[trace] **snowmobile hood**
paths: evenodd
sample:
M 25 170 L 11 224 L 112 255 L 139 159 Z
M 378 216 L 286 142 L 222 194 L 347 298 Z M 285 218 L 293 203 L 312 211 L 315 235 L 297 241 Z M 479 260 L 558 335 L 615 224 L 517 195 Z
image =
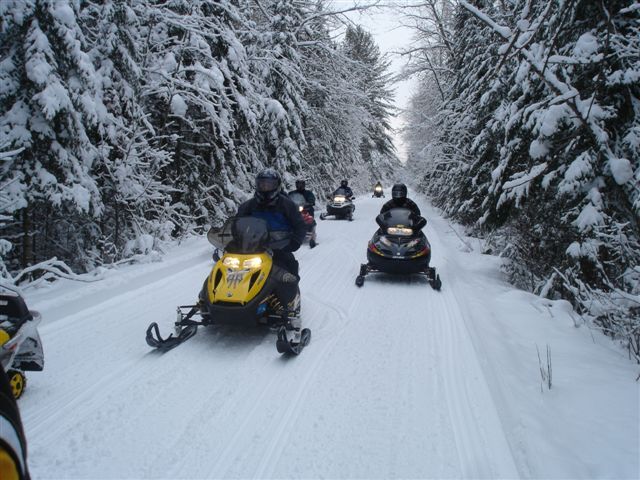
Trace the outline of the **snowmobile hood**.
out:
M 209 303 L 224 302 L 229 303 L 246 304 L 255 298 L 263 288 L 271 271 L 273 265 L 271 257 L 267 252 L 255 254 L 247 254 L 225 253 L 221 259 L 217 262 L 208 278 L 207 285 L 207 294 Z

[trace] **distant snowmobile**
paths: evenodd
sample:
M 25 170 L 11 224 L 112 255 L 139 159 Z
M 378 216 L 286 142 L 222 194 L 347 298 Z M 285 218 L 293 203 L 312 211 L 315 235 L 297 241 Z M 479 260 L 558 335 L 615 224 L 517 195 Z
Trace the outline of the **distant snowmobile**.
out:
M 41 320 L 40 312 L 28 310 L 23 298 L 15 291 L 3 287 L 0 291 L 0 360 L 8 376 L 13 395 L 17 399 L 22 395 L 26 387 L 26 377 L 23 371 L 42 371 L 44 366 L 44 358 L 41 340 L 37 328 Z
M 353 214 L 355 207 L 352 201 L 354 197 L 348 196 L 346 190 L 342 188 L 338 188 L 334 194 L 330 197 L 326 207 L 328 211 L 320 214 L 320 219 L 324 220 L 329 216 L 333 216 L 337 219 L 347 219 L 352 222 L 353 218 Z
M 366 275 L 372 272 L 380 272 L 396 274 L 425 274 L 432 288 L 436 290 L 440 290 L 442 283 L 434 267 L 430 267 L 431 247 L 426 237 L 422 231 L 427 222 L 425 218 L 415 215 L 411 210 L 403 208 L 394 208 L 377 216 L 376 221 L 380 228 L 373 236 L 368 245 L 367 254 L 368 263 L 361 265 L 360 272 L 355 282 L 358 287 L 363 286 Z
M 311 333 L 309 329 L 294 330 L 293 325 L 300 315 L 300 291 L 294 302 L 296 307 L 287 320 L 283 320 L 283 308 L 275 294 L 276 287 L 293 275 L 273 263 L 271 250 L 281 248 L 289 243 L 289 232 L 270 232 L 264 219 L 252 217 L 235 217 L 228 220 L 220 230 L 209 230 L 208 237 L 211 244 L 225 252 L 206 279 L 200 292 L 197 304 L 177 307 L 178 318 L 175 324 L 175 333 L 164 339 L 160 336 L 158 325 L 154 322 L 147 328 L 146 339 L 148 345 L 165 351 L 173 348 L 195 335 L 199 326 L 218 325 L 222 324 L 244 326 L 264 325 L 278 329 L 276 346 L 279 353 L 299 354 L 310 341 Z M 193 320 L 197 315 L 201 321 Z
M 372 198 L 376 198 L 385 197 L 383 190 L 382 185 L 378 183 L 374 187 Z

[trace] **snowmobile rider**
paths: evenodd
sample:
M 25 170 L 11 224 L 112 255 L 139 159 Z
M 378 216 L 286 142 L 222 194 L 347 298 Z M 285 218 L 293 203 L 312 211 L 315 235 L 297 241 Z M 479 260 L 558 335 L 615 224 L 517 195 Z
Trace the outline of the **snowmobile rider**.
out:
M 299 272 L 299 265 L 292 252 L 299 249 L 305 238 L 307 227 L 296 205 L 285 194 L 281 193 L 281 177 L 273 168 L 267 168 L 256 176 L 254 197 L 239 206 L 237 216 L 251 216 L 264 219 L 267 223 L 270 231 L 286 231 L 291 232 L 290 244 L 282 250 L 274 250 L 272 262 L 293 275 L 286 276 L 276 290 L 276 295 L 284 309 L 283 315 L 286 319 L 298 292 Z
M 346 180 L 342 180 L 340 184 L 340 186 L 334 193 L 334 195 L 342 194 L 344 191 L 344 195 L 349 199 L 351 199 L 354 195 L 353 196 L 353 191 L 351 189 L 348 185 L 348 181 Z M 340 191 L 342 190 L 343 192 Z
M 407 197 L 407 188 L 405 184 L 399 183 L 392 186 L 392 199 L 386 202 L 382 207 L 380 213 L 386 212 L 394 208 L 405 208 L 411 210 L 416 216 L 421 216 L 421 213 L 418 207 L 412 200 Z
M 288 194 L 299 193 L 303 195 L 305 199 L 306 204 L 305 208 L 313 218 L 314 214 L 314 209 L 316 200 L 314 194 L 310 190 L 306 190 L 306 184 L 305 180 L 296 180 L 295 185 L 297 187 Z
M 0 479 L 5 480 L 27 480 L 30 478 L 26 461 L 27 451 L 26 439 L 17 404 L 14 398 L 8 378 L 0 363 Z

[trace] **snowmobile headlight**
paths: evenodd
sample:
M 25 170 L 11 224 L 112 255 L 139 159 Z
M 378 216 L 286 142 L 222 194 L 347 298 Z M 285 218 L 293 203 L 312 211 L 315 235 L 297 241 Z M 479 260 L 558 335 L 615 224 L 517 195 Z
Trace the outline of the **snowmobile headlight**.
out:
M 262 259 L 259 257 L 255 257 L 244 260 L 243 264 L 243 268 L 253 269 L 254 268 L 258 268 L 260 267 L 262 263 Z
M 342 195 L 338 195 L 334 197 L 334 202 L 338 203 L 342 203 L 346 201 L 346 197 Z
M 380 192 L 382 191 L 382 188 L 378 186 L 375 187 L 375 192 L 379 193 Z
M 299 211 L 302 212 L 303 212 L 304 208 L 303 206 L 299 206 Z
M 399 227 L 390 227 L 388 228 L 387 229 L 387 233 L 391 235 L 408 236 L 412 235 L 413 231 L 411 228 Z
M 227 267 L 233 268 L 237 268 L 240 266 L 240 262 L 239 258 L 235 257 L 225 257 L 223 261 L 223 265 Z

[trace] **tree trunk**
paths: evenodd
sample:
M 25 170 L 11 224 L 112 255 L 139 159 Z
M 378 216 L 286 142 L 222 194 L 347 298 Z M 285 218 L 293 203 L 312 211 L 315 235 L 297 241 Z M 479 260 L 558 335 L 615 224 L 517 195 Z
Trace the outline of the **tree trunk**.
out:
M 30 208 L 28 207 L 22 211 L 22 251 L 21 266 L 23 269 L 31 265 L 33 257 L 33 246 L 31 234 L 31 223 Z

